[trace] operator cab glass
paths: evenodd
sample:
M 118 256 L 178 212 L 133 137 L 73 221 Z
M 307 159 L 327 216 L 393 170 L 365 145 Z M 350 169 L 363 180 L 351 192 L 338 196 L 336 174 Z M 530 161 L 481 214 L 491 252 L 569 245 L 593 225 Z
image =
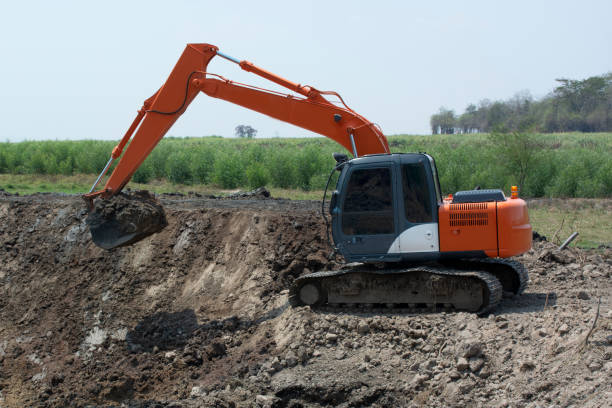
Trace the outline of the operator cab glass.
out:
M 433 221 L 433 209 L 429 185 L 426 171 L 423 162 L 418 163 L 401 164 L 402 182 L 402 188 L 404 203 L 405 216 L 407 221 L 411 223 L 428 223 Z
M 345 235 L 365 235 L 390 234 L 394 232 L 394 219 L 392 197 L 391 168 L 371 168 L 354 171 L 349 179 L 346 198 L 344 202 L 342 228 Z

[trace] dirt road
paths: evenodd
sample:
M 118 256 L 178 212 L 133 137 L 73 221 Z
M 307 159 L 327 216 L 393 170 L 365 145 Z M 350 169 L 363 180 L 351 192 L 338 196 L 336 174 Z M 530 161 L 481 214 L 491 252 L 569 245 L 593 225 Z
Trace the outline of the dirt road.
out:
M 21 197 L 0 193 L 0 407 L 128 406 L 133 407 L 189 407 L 452 406 L 515 407 L 557 406 L 604 407 L 612 402 L 612 252 L 556 251 L 547 242 L 537 243 L 532 251 L 520 258 L 531 272 L 531 283 L 525 295 L 504 301 L 490 316 L 480 317 L 466 313 L 405 315 L 389 313 L 329 312 L 287 307 L 287 287 L 300 274 L 337 267 L 328 257 L 330 251 L 317 203 L 267 199 L 214 199 L 174 196 L 162 196 L 169 227 L 133 246 L 104 251 L 92 243 L 84 222 L 86 213 L 80 197 L 45 194 Z M 584 340 L 594 320 L 599 297 L 601 301 L 598 323 L 585 345 Z

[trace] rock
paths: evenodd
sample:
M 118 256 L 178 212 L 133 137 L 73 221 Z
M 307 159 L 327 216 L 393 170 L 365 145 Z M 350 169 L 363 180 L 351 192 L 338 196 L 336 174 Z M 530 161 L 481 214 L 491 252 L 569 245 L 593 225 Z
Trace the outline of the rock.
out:
M 604 371 L 609 372 L 607 373 L 612 373 L 612 361 L 609 361 L 605 363 L 603 367 Z
M 193 398 L 203 397 L 207 395 L 207 393 L 204 387 L 199 386 L 195 386 L 191 388 L 190 396 Z
M 596 361 L 592 362 L 588 365 L 589 370 L 592 372 L 600 370 L 602 367 L 602 365 L 598 362 L 594 362 Z
M 218 341 L 213 341 L 206 349 L 207 354 L 210 359 L 223 356 L 226 354 L 226 348 L 224 344 Z
M 468 393 L 474 388 L 475 384 L 473 381 L 468 379 L 469 380 L 463 382 L 460 384 L 459 385 L 459 392 L 462 394 L 466 394 Z
M 270 364 L 272 370 L 268 372 L 271 374 L 278 371 L 282 370 L 283 366 L 279 358 L 280 357 L 274 357 Z
M 589 300 L 590 298 L 590 297 L 586 291 L 579 291 L 577 295 L 577 298 L 583 300 Z
M 460 357 L 457 362 L 456 367 L 457 370 L 459 371 L 463 371 L 467 370 L 470 366 L 466 358 L 462 357 Z
M 509 403 L 507 399 L 502 399 L 494 406 L 497 408 L 505 408 L 509 407 Z
M 274 396 L 262 395 L 257 395 L 255 399 L 256 404 L 261 407 L 267 408 L 272 407 L 275 403 L 279 401 L 279 398 Z
M 176 358 L 177 354 L 175 351 L 169 351 L 164 354 L 165 359 L 172 361 Z
M 427 374 L 418 374 L 414 376 L 410 384 L 410 386 L 415 388 L 420 386 L 421 385 L 430 378 L 429 377 Z
M 308 361 L 309 357 L 309 353 L 304 347 L 300 347 L 299 349 L 298 347 L 297 354 L 298 360 L 300 363 L 304 363 Z
M 367 322 L 363 321 L 358 324 L 357 329 L 358 333 L 361 334 L 365 335 L 365 334 L 369 333 L 370 329 L 370 327 Z
M 476 372 L 480 370 L 484 365 L 484 360 L 480 359 L 475 359 L 469 362 L 469 368 L 471 372 Z
M 545 329 L 541 328 L 537 329 L 533 332 L 532 337 L 536 338 L 541 337 L 546 337 L 548 334 Z
M 536 366 L 535 362 L 531 360 L 525 360 L 520 363 L 519 370 L 525 372 L 523 371 L 528 371 L 533 370 Z
M 333 333 L 327 333 L 325 336 L 326 341 L 329 343 L 334 343 L 337 341 L 338 337 L 338 335 Z
M 562 264 L 569 264 L 575 260 L 575 259 L 566 252 L 557 250 L 545 249 L 539 254 L 538 259 L 545 262 L 552 262 Z
M 437 366 L 437 360 L 435 359 L 431 359 L 427 361 L 424 366 L 427 369 L 432 369 Z
M 346 356 L 346 352 L 343 350 L 338 350 L 335 355 L 335 357 L 337 360 L 341 360 L 345 358 Z
M 569 331 L 569 326 L 566 324 L 562 324 L 557 330 L 557 331 L 560 335 L 564 335 L 568 333 Z
M 286 363 L 288 367 L 293 367 L 297 365 L 298 363 L 298 358 L 294 352 L 292 351 L 290 351 L 286 354 L 285 359 Z
M 585 274 L 589 274 L 598 268 L 596 266 L 591 264 L 588 264 L 583 267 L 583 271 Z
M 480 371 L 478 374 L 479 377 L 485 379 L 491 376 L 492 374 L 491 370 L 486 364 Z
M 481 343 L 476 341 L 470 341 L 463 343 L 461 347 L 461 356 L 465 358 L 477 357 L 478 356 L 482 354 L 482 350 L 483 348 Z

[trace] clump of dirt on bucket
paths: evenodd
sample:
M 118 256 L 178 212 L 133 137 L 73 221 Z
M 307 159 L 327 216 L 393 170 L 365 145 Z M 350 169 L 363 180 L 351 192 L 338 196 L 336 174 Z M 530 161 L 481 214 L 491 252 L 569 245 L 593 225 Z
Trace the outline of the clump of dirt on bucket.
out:
M 93 211 L 88 215 L 86 222 L 90 229 L 93 242 L 101 248 L 110 249 L 131 244 L 162 230 L 167 224 L 165 213 L 160 203 L 147 191 L 138 191 L 129 193 L 121 193 L 108 199 L 100 199 L 96 201 Z

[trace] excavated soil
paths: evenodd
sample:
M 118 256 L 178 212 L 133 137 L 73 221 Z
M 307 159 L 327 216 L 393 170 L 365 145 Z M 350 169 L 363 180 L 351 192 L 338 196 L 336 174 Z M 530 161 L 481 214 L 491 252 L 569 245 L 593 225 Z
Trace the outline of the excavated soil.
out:
M 190 196 L 161 196 L 169 225 L 159 233 L 129 246 L 106 251 L 93 244 L 84 220 L 88 214 L 80 197 L 46 194 L 21 197 L 0 193 L 0 407 L 128 406 L 133 407 L 283 407 L 360 406 L 607 407 L 612 399 L 612 254 L 609 249 L 589 252 L 571 249 L 559 253 L 548 241 L 535 241 L 533 250 L 519 258 L 531 272 L 531 284 L 524 295 L 507 299 L 486 318 L 464 313 L 416 314 L 317 311 L 287 306 L 287 287 L 300 274 L 338 267 L 332 258 L 317 203 L 244 196 L 224 200 Z
M 164 210 L 155 197 L 145 190 L 133 193 L 121 193 L 105 200 L 97 199 L 86 219 L 93 242 L 104 249 L 110 249 L 131 244 L 162 230 L 167 224 Z

